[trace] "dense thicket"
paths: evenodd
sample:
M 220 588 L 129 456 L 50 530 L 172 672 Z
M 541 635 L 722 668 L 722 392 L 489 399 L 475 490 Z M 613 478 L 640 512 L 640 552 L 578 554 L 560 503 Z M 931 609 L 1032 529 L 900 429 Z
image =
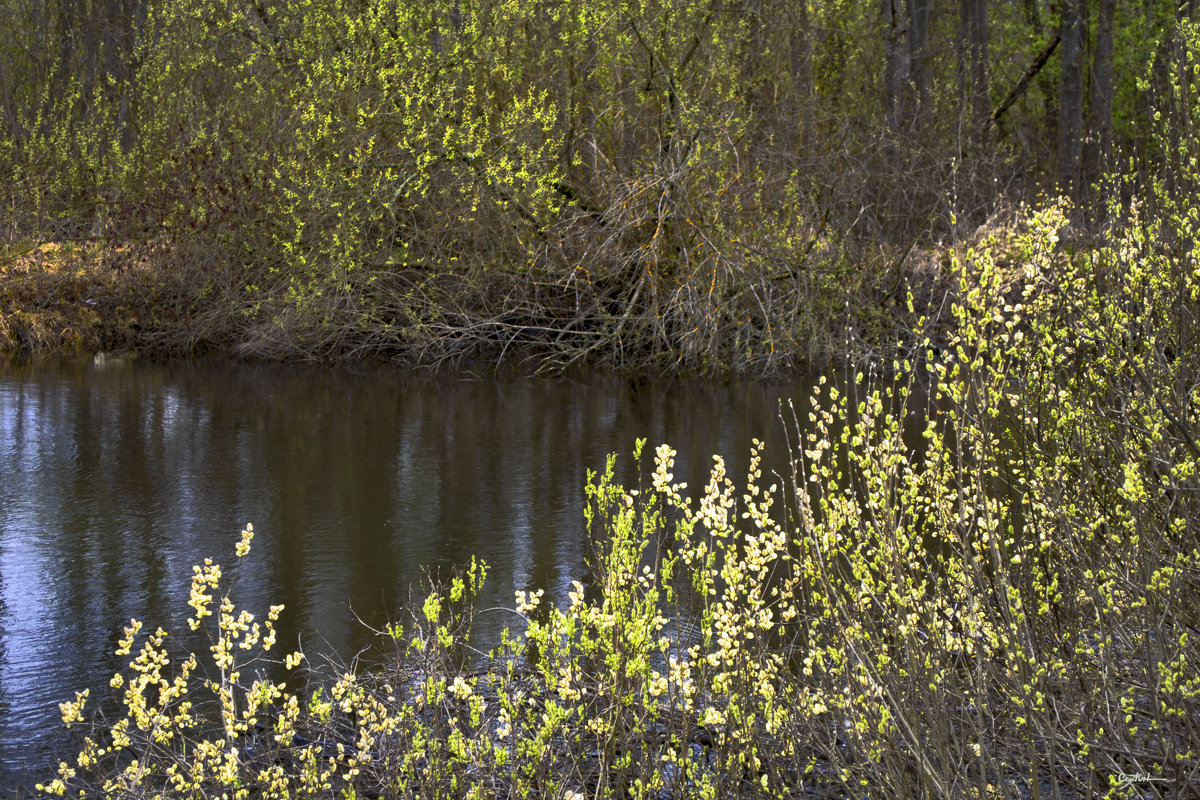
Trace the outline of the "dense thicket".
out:
M 481 357 L 533 347 L 561 362 L 585 357 L 641 366 L 768 371 L 844 347 L 847 328 L 870 343 L 895 334 L 892 306 L 925 248 L 957 241 L 1021 201 L 1063 189 L 1094 209 L 1105 207 L 1092 185 L 1115 166 L 1158 174 L 1178 136 L 1194 134 L 1194 95 L 1171 93 L 1188 64 L 1176 24 L 1191 17 L 1189 2 L 916 0 L 881 2 L 724 2 L 283 0 L 3 0 L 0 27 L 12 33 L 0 47 L 0 166 L 7 238 L 11 243 L 67 242 L 99 243 L 115 268 L 157 267 L 153 284 L 187 321 L 166 344 L 185 349 L 217 343 L 251 355 Z M 1152 136 L 1155 120 L 1171 128 L 1167 138 Z M 31 338 L 8 321 L 9 339 Z
M 40 787 L 49 795 L 88 798 L 305 798 L 631 800 L 848 798 L 1181 800 L 1198 796 L 1200 736 L 1200 409 L 1195 348 L 1197 264 L 1154 245 L 1156 235 L 1194 237 L 1195 217 L 1150 224 L 1137 215 L 1111 233 L 1111 242 L 1075 259 L 1063 259 L 1058 238 L 1070 221 L 1050 207 L 1010 240 L 993 236 L 951 266 L 959 285 L 947 355 L 897 364 L 882 382 L 866 370 L 839 382 L 821 379 L 789 428 L 790 473 L 764 475 L 757 441 L 745 477 L 728 475 L 719 455 L 703 488 L 675 481 L 675 451 L 663 443 L 628 487 L 615 481 L 615 456 L 588 480 L 582 534 L 595 542 L 587 576 L 551 604 L 542 587 L 518 590 L 515 608 L 476 606 L 488 569 L 479 563 L 417 598 L 379 636 L 388 657 L 315 672 L 303 651 L 277 656 L 274 624 L 287 610 L 271 605 L 263 619 L 235 606 L 227 574 L 210 559 L 192 571 L 188 626 L 207 634 L 211 647 L 184 656 L 165 631 L 131 621 L 117 650 L 130 664 L 93 697 L 86 689 L 60 705 L 63 721 L 80 732 L 80 748 Z M 477 616 L 501 613 L 513 624 L 487 656 L 479 651 Z M 247 558 L 254 531 L 247 525 L 234 552 Z M 915 453 L 907 433 L 919 425 L 925 444 Z

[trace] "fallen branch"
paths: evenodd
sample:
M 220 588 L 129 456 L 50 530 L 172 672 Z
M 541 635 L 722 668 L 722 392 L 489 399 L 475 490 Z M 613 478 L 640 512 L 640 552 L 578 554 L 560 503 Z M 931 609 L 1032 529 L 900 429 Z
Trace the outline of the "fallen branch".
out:
M 1027 69 L 1015 86 L 987 120 L 983 129 L 985 133 L 994 124 L 998 123 L 1001 117 L 1007 110 L 1026 90 L 1031 80 L 1044 66 L 1061 40 L 1059 34 L 1054 34 L 1047 44 L 1031 65 Z

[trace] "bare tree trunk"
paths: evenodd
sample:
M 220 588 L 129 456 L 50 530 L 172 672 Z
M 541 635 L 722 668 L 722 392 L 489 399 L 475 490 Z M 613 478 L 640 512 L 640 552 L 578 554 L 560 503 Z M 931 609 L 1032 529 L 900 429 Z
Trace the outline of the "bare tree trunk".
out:
M 1057 89 L 1048 73 L 1039 73 L 1037 80 L 1038 91 L 1041 96 L 1044 114 L 1044 132 L 1050 142 L 1054 143 L 1058 126 Z M 1024 14 L 1026 22 L 1038 36 L 1046 36 L 1051 31 L 1043 23 L 1039 0 L 1024 0 Z M 1055 33 L 1062 33 L 1056 29 Z
M 23 142 L 23 132 L 19 130 L 18 119 L 18 109 L 13 101 L 8 79 L 6 77 L 4 60 L 0 58 L 0 108 L 4 115 L 4 129 L 11 141 Z
M 583 153 L 583 163 L 588 166 L 584 185 L 594 189 L 600 168 L 599 155 L 606 143 L 600 140 L 596 110 L 601 102 L 601 94 L 600 83 L 596 75 L 597 54 L 599 50 L 594 23 L 589 16 L 586 36 L 584 71 L 582 83 L 582 116 L 581 123 L 585 133 L 587 145 Z
M 1059 182 L 1061 190 L 1075 196 L 1080 188 L 1083 108 L 1082 55 L 1082 18 L 1080 5 L 1083 0 L 1062 0 L 1061 12 L 1062 60 L 1060 91 Z
M 991 113 L 990 79 L 989 70 L 989 22 L 986 0 L 972 0 L 972 23 L 971 28 L 973 104 L 975 120 L 978 122 L 986 119 Z
M 57 5 L 55 36 L 59 42 L 58 64 L 54 80 L 54 91 L 60 95 L 68 91 L 68 83 L 73 77 L 86 87 L 91 85 L 92 70 L 89 63 L 91 54 L 90 49 L 82 40 L 82 31 L 95 28 L 86 17 L 80 0 L 63 0 Z
M 747 112 L 756 117 L 765 106 L 773 105 L 773 100 L 767 100 L 764 94 L 764 83 L 762 79 L 762 62 L 759 56 L 766 47 L 767 30 L 763 23 L 763 0 L 745 0 L 741 5 L 740 15 L 744 20 L 744 37 L 737 46 L 741 51 L 740 64 L 743 101 L 747 103 Z M 663 55 L 669 60 L 673 59 L 666 53 L 664 48 Z M 677 64 L 671 67 L 677 69 Z
M 907 13 L 902 0 L 883 0 L 885 48 L 884 98 L 885 122 L 889 130 L 897 130 L 908 115 L 910 88 L 910 51 L 906 41 L 909 33 Z
M 80 118 L 91 112 L 95 92 L 115 107 L 118 126 L 118 139 L 123 147 L 131 146 L 135 132 L 131 123 L 130 105 L 137 47 L 146 24 L 147 0 L 62 0 L 49 5 L 45 13 L 53 14 L 58 50 L 58 62 L 52 84 L 54 97 L 76 92 L 73 113 Z
M 921 123 L 929 111 L 930 99 L 929 95 L 930 81 L 927 49 L 928 45 L 930 10 L 931 0 L 908 0 L 908 11 L 910 26 L 909 42 L 911 83 L 915 94 L 915 103 L 917 107 L 916 122 Z
M 132 147 L 136 133 L 132 123 L 130 105 L 133 88 L 132 84 L 136 67 L 134 61 L 138 45 L 146 23 L 147 7 L 145 0 L 109 0 L 105 13 L 103 41 L 103 58 L 110 85 L 117 94 L 115 98 L 121 150 L 127 151 Z
M 795 96 L 800 106 L 796 132 L 796 152 L 804 152 L 813 146 L 815 138 L 815 115 L 812 76 L 812 35 L 807 2 L 803 0 L 795 5 L 795 14 L 790 33 L 790 52 L 792 63 L 792 73 Z
M 1100 0 L 1098 25 L 1091 72 L 1091 91 L 1088 126 L 1089 134 L 1084 154 L 1085 174 L 1089 183 L 1100 180 L 1111 167 L 1113 107 L 1113 76 L 1115 0 Z
M 960 0 L 960 32 L 959 73 L 961 96 L 964 102 L 969 101 L 972 112 L 971 130 L 982 130 L 986 120 L 991 114 L 990 86 L 988 72 L 988 23 L 986 0 Z

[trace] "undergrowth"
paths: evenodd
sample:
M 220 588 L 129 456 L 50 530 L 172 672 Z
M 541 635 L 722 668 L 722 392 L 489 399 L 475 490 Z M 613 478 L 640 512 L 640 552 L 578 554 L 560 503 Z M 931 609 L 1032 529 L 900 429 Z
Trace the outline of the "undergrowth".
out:
M 542 591 L 517 593 L 515 612 L 524 618 L 483 661 L 471 655 L 471 629 L 486 568 L 475 562 L 382 634 L 393 646 L 393 658 L 306 685 L 303 653 L 284 656 L 287 680 L 266 678 L 278 606 L 260 623 L 221 594 L 223 572 L 210 561 L 194 569 L 190 626 L 211 631 L 211 652 L 174 658 L 165 633 L 130 625 L 120 652 L 133 655 L 128 670 L 111 681 L 127 712 L 120 718 L 85 722 L 86 691 L 62 706 L 64 721 L 83 731 L 82 751 L 42 788 L 50 794 L 129 797 L 615 798 L 844 797 L 944 798 L 1191 797 L 1200 786 L 1200 569 L 1196 312 L 1200 290 L 1194 257 L 1161 244 L 1191 236 L 1192 216 L 1169 216 L 1151 229 L 1133 205 L 1106 248 L 1072 256 L 1058 245 L 1068 220 L 1056 206 L 1031 215 L 1015 237 L 982 244 L 954 263 L 961 282 L 948 347 L 892 365 L 904 381 L 876 381 L 869 368 L 842 391 L 823 381 L 793 418 L 790 475 L 762 475 L 757 443 L 747 476 L 735 484 L 716 457 L 708 484 L 695 492 L 673 478 L 673 449 L 661 445 L 635 487 L 614 482 L 614 459 L 587 483 L 586 523 L 598 546 L 591 585 L 576 583 L 562 608 L 542 602 Z M 922 450 L 908 448 L 902 430 L 914 410 L 924 419 Z M 938 403 L 917 410 L 909 390 L 920 380 Z M 237 552 L 246 558 L 252 532 L 248 526 Z

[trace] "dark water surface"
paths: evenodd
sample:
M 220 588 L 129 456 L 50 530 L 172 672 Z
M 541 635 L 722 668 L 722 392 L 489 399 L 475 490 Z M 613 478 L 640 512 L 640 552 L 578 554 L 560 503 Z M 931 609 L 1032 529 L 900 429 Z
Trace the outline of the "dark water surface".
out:
M 512 606 L 514 590 L 541 587 L 557 602 L 584 570 L 583 489 L 588 469 L 602 469 L 607 453 L 621 452 L 628 480 L 630 451 L 639 435 L 679 450 L 676 474 L 697 489 L 705 483 L 713 452 L 725 456 L 732 478 L 742 480 L 752 437 L 767 441 L 770 466 L 784 472 L 785 446 L 779 399 L 793 398 L 802 411 L 810 386 L 680 381 L 653 383 L 607 376 L 556 380 L 424 376 L 385 370 L 337 370 L 227 364 L 150 365 L 91 359 L 17 366 L 0 364 L 0 787 L 4 795 L 50 777 L 71 741 L 62 730 L 57 704 L 87 686 L 99 697 L 122 662 L 112 652 L 130 617 L 183 634 L 192 565 L 210 556 L 229 569 L 240 529 L 251 521 L 256 531 L 252 553 L 240 563 L 234 599 L 261 617 L 270 603 L 284 603 L 279 653 L 301 642 L 307 654 L 348 658 L 373 641 L 369 627 L 398 617 L 408 591 L 430 567 L 443 569 L 479 556 L 493 567 L 484 604 Z M 493 613 L 485 642 L 512 618 Z

